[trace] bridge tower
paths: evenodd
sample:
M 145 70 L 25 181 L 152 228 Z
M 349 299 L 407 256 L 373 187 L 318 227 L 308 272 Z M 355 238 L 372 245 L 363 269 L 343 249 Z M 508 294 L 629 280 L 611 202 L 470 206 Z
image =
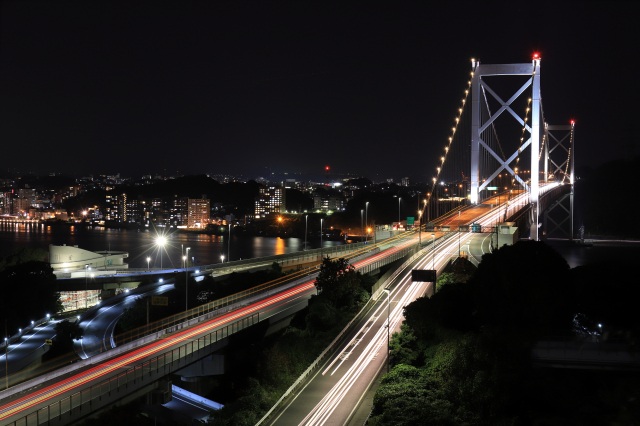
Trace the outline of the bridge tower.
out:
M 574 171 L 575 151 L 574 147 L 575 135 L 575 123 L 573 119 L 568 125 L 545 125 L 544 166 L 544 178 L 546 182 L 553 181 L 571 185 L 569 192 L 564 194 L 544 210 L 543 217 L 543 227 L 546 237 L 565 237 L 572 241 L 574 237 Z
M 486 190 L 500 173 L 504 171 L 513 177 L 529 194 L 529 201 L 532 214 L 530 236 L 531 240 L 538 240 L 539 216 L 539 161 L 542 133 L 541 126 L 543 120 L 540 89 L 540 57 L 535 55 L 530 63 L 481 65 L 478 60 L 472 62 L 473 75 L 471 85 L 472 96 L 471 139 L 470 200 L 472 204 L 478 204 L 481 191 Z M 522 135 L 527 134 L 527 138 L 505 154 L 504 149 L 497 149 L 488 142 L 490 138 L 497 138 L 497 120 L 507 120 L 513 118 L 510 124 L 522 129 Z M 520 76 L 527 77 L 524 83 L 513 88 L 513 93 L 506 97 L 493 87 L 501 85 L 501 79 L 510 76 Z M 521 174 L 513 165 L 528 148 L 530 156 L 530 180 L 526 181 L 522 179 Z M 486 164 L 480 164 L 486 156 L 495 161 L 495 166 L 490 170 L 485 170 Z M 527 107 L 516 111 L 527 93 L 531 95 L 526 101 Z M 496 108 L 489 107 L 491 101 Z

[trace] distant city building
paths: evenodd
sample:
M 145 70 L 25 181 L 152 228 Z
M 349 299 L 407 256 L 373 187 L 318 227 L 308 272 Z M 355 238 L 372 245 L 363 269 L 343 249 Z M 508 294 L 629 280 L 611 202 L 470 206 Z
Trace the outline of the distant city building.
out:
M 285 211 L 286 200 L 284 187 L 267 186 L 259 188 L 259 194 L 255 201 L 255 218 L 266 218 L 269 214 L 280 213 L 284 213 Z
M 411 186 L 410 185 L 410 181 L 409 177 L 403 177 L 401 180 L 401 185 L 405 187 Z
M 333 211 L 340 211 L 344 210 L 344 201 L 342 197 L 338 195 L 314 195 L 313 199 L 314 201 L 314 210 L 320 210 L 324 212 Z
M 210 200 L 205 198 L 195 199 L 188 198 L 188 218 L 187 227 L 191 229 L 193 228 L 200 229 L 205 228 L 210 221 L 210 214 L 211 210 L 210 205 Z
M 22 216 L 26 216 L 28 212 L 31 205 L 30 199 L 17 197 L 13 199 L 13 212 L 11 213 L 16 214 Z

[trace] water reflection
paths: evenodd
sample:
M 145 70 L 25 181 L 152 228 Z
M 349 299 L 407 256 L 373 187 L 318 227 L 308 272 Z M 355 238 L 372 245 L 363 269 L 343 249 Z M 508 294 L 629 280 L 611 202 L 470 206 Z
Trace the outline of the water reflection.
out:
M 130 253 L 127 262 L 131 268 L 148 268 L 147 256 L 151 267 L 160 267 L 160 249 L 154 239 L 159 235 L 154 231 L 146 231 L 93 228 L 78 226 L 34 224 L 23 224 L 0 222 L 0 257 L 4 257 L 19 249 L 28 248 L 39 248 L 48 252 L 50 244 L 75 246 L 91 251 L 124 251 Z M 257 257 L 264 257 L 302 251 L 303 240 L 296 238 L 260 237 L 238 235 L 222 236 L 193 233 L 172 232 L 165 234 L 167 241 L 162 252 L 162 262 L 164 268 L 181 268 L 183 264 L 183 255 L 189 246 L 189 263 L 195 266 L 214 264 L 221 262 L 221 255 L 225 255 L 225 260 L 238 260 Z M 341 245 L 343 241 L 322 241 L 325 247 Z M 307 240 L 308 249 L 317 248 L 320 241 Z

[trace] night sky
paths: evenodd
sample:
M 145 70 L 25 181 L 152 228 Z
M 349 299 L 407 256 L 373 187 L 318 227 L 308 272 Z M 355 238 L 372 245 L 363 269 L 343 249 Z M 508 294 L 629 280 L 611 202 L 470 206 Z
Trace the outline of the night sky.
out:
M 271 1 L 0 1 L 0 7 L 0 165 L 3 174 L 58 172 L 75 176 L 114 174 L 135 177 L 145 174 L 226 174 L 255 178 L 272 174 L 319 175 L 326 164 L 335 175 L 362 175 L 375 181 L 406 176 L 416 181 L 428 181 L 447 138 L 471 69 L 471 57 L 485 64 L 528 63 L 533 52 L 541 53 L 541 85 L 545 120 L 552 125 L 576 120 L 576 167 L 595 167 L 604 162 L 640 153 L 633 129 L 638 114 L 637 39 L 640 34 L 633 2 L 461 2 L 437 6 L 433 2 Z

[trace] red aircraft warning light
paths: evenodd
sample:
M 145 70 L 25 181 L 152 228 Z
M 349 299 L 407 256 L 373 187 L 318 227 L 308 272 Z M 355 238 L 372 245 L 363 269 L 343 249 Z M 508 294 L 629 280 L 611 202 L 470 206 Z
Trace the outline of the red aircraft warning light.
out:
M 327 170 L 327 173 L 330 169 L 330 166 L 328 165 L 327 164 L 324 168 L 326 172 Z
M 533 55 L 533 60 L 539 60 L 541 59 L 540 56 L 539 52 L 534 52 Z

